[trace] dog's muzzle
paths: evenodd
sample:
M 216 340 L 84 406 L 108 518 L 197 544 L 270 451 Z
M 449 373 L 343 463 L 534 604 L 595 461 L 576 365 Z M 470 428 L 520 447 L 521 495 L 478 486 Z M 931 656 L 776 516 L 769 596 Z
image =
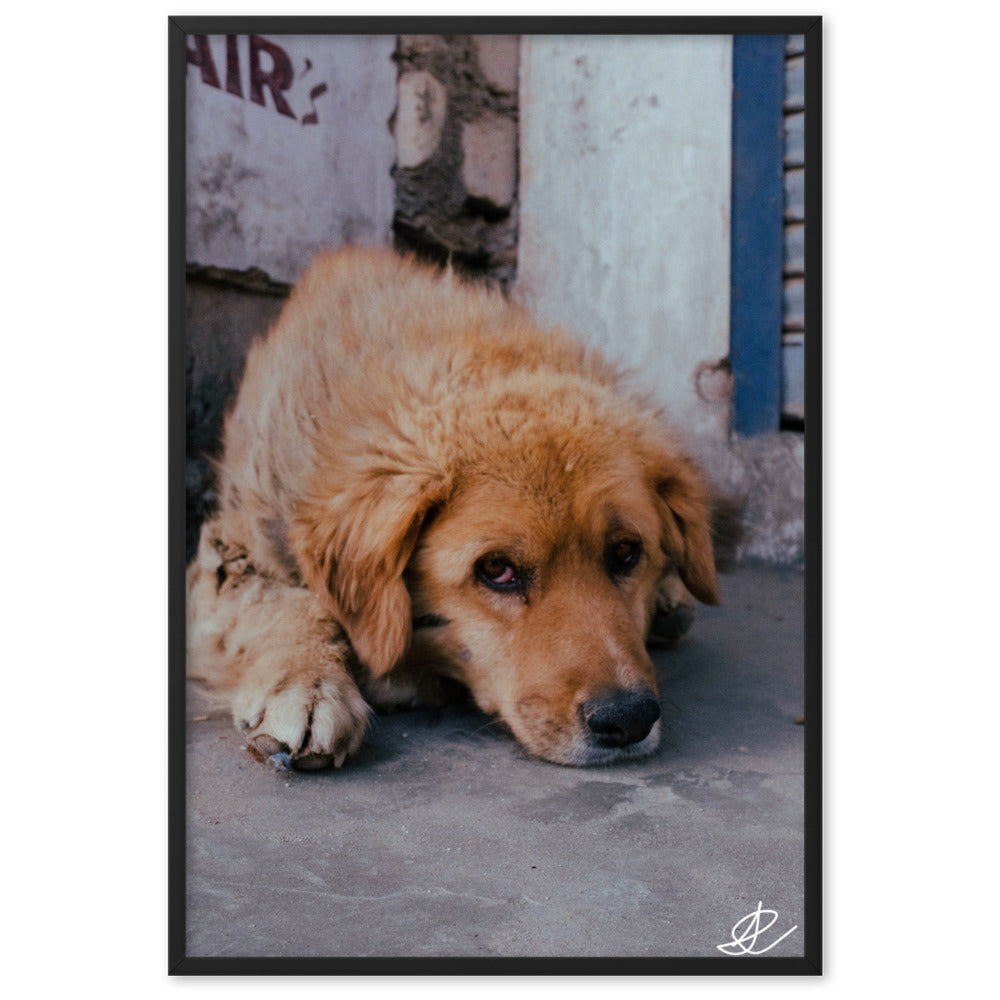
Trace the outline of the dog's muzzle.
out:
M 591 740 L 598 746 L 610 748 L 619 748 L 640 742 L 647 737 L 661 713 L 659 702 L 651 690 L 643 688 L 617 690 L 585 702 L 580 709 Z

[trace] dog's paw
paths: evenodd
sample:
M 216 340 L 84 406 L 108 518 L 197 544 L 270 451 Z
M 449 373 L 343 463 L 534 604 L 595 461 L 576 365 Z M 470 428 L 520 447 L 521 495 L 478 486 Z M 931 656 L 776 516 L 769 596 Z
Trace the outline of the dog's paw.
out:
M 653 646 L 670 647 L 676 645 L 692 626 L 695 615 L 695 600 L 677 576 L 670 576 L 661 582 L 656 598 L 656 605 L 649 631 L 648 642 Z
M 306 677 L 284 677 L 270 688 L 245 688 L 239 691 L 233 701 L 233 717 L 251 755 L 280 769 L 294 768 L 308 770 L 342 766 L 346 758 L 358 752 L 368 723 L 369 707 L 352 681 Z

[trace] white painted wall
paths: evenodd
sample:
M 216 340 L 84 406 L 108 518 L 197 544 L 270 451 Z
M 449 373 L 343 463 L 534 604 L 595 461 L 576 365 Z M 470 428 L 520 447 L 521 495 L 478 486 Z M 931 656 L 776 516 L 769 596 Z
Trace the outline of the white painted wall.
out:
M 317 247 L 354 243 L 390 243 L 395 187 L 390 175 L 396 148 L 387 124 L 396 103 L 396 68 L 391 59 L 396 36 L 273 36 L 265 39 L 287 52 L 295 77 L 283 96 L 294 117 L 279 112 L 270 90 L 263 88 L 264 106 L 250 99 L 249 36 L 236 37 L 236 63 L 242 97 L 227 91 L 227 47 L 225 35 L 208 38 L 219 88 L 206 83 L 198 66 L 187 66 L 187 257 L 190 262 L 236 269 L 258 266 L 277 280 L 293 281 Z M 263 51 L 257 61 L 265 75 L 273 66 L 272 57 Z M 311 112 L 317 116 L 315 124 L 303 121 Z
M 711 364 L 728 355 L 730 235 L 732 39 L 728 36 L 525 36 L 522 41 L 520 97 L 520 231 L 517 291 L 541 319 L 570 327 L 642 372 L 691 441 L 723 442 L 728 432 L 729 412 L 725 378 L 702 377 L 703 398 L 695 389 L 695 376 L 703 362 Z

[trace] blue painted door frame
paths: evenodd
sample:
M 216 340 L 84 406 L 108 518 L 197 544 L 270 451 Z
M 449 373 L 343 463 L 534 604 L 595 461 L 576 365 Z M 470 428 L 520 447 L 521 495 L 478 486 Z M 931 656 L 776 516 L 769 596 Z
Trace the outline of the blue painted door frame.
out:
M 781 347 L 783 232 L 782 223 L 783 201 L 783 103 L 785 35 L 734 35 L 733 54 L 730 354 L 733 376 L 733 427 L 739 434 L 748 436 L 779 429 L 781 404 Z

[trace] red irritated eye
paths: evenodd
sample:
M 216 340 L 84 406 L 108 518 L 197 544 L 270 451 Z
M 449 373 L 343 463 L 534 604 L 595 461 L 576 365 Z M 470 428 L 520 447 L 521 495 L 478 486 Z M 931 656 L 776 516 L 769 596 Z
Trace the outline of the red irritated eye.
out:
M 638 539 L 626 538 L 611 542 L 605 548 L 605 565 L 609 574 L 613 579 L 628 576 L 634 571 L 638 564 L 642 555 L 642 543 Z
M 482 558 L 476 563 L 475 570 L 477 576 L 486 586 L 498 591 L 520 590 L 522 586 L 522 578 L 514 564 L 502 554 L 490 554 Z

